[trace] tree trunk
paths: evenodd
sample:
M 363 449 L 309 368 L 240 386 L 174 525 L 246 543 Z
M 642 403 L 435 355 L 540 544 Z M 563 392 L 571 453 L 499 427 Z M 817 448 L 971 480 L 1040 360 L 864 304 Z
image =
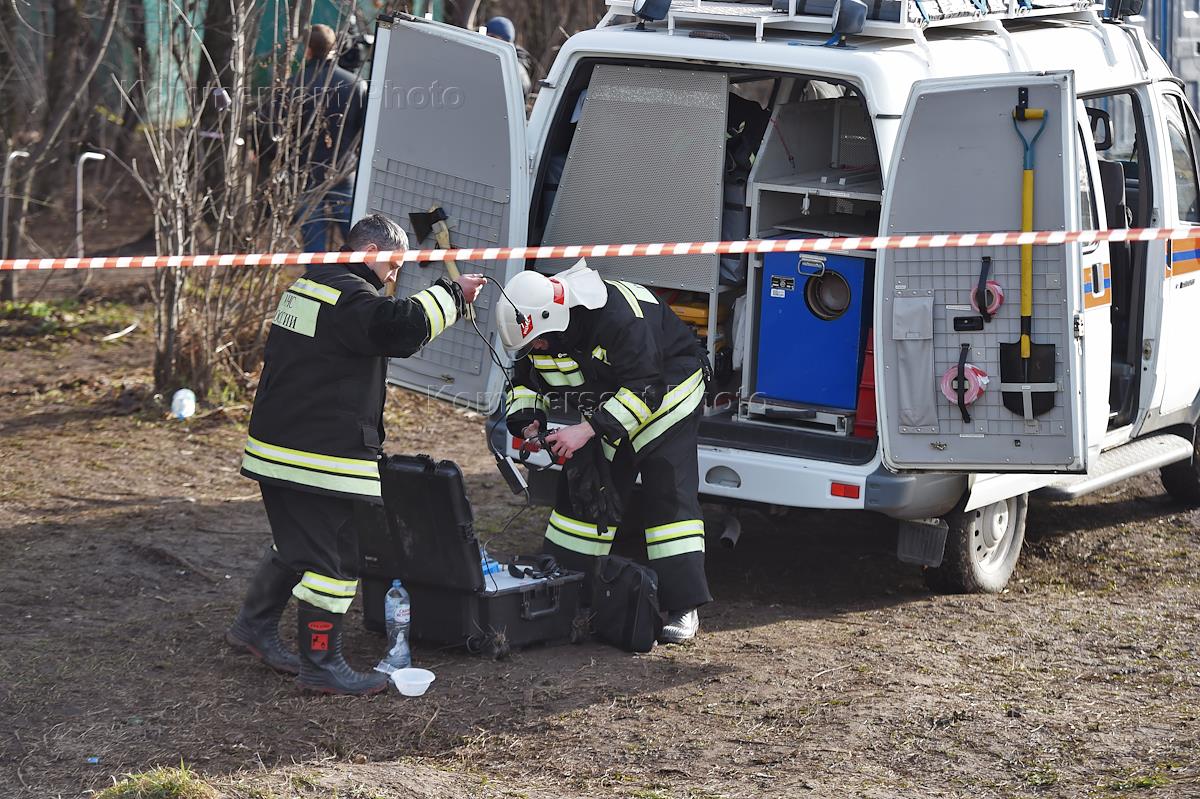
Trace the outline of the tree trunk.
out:
M 146 16 L 144 0 L 126 0 L 127 13 L 126 18 L 126 36 L 134 63 L 134 84 L 128 89 L 129 98 L 134 104 L 133 109 L 126 109 L 121 134 L 114 149 L 121 160 L 127 160 L 131 147 L 138 137 L 137 128 L 140 121 L 148 119 L 148 101 L 147 84 L 152 78 L 146 24 Z
M 19 55 L 15 51 L 19 29 L 12 6 L 8 3 L 0 3 L 0 30 L 6 31 L 4 39 L 0 43 L 0 142 L 7 144 L 15 140 L 26 110 L 23 100 L 27 92 L 23 86 L 16 68 Z
M 47 189 L 64 183 L 69 177 L 71 160 L 69 150 L 80 139 L 78 135 L 82 120 L 81 107 L 87 105 L 74 102 L 76 90 L 79 86 L 88 43 L 84 19 L 84 0 L 53 0 L 54 16 L 53 36 L 49 41 L 50 51 L 47 69 L 47 99 L 42 129 L 47 132 L 60 117 L 65 117 L 61 126 L 63 146 L 54 141 L 48 143 L 46 157 L 42 158 L 41 185 Z
M 185 284 L 183 269 L 179 267 L 170 267 L 158 270 L 155 279 L 155 296 L 157 307 L 155 334 L 154 382 L 156 391 L 163 392 L 177 388 L 177 364 L 180 322 Z
M 14 239 L 19 243 L 23 238 L 35 179 L 46 174 L 42 166 L 52 161 L 57 143 L 64 131 L 68 131 L 71 118 L 78 113 L 89 86 L 105 56 L 115 30 L 119 7 L 119 0 L 108 0 L 105 10 L 105 25 L 99 42 L 89 55 L 89 61 L 75 81 L 67 87 L 69 91 L 57 100 L 58 110 L 48 114 L 42 140 L 31 151 L 30 166 L 22 183 L 21 202 Z M 50 69 L 48 80 L 56 96 L 65 88 L 60 85 L 55 85 L 54 70 Z M 64 164 L 69 172 L 70 162 L 65 159 Z M 55 42 L 56 51 L 64 45 Z M 75 25 L 81 21 L 76 14 Z M 71 5 L 63 0 L 55 2 Z M 47 108 L 53 107 L 48 100 Z
M 199 91 L 195 101 L 200 107 L 201 130 L 214 137 L 236 135 L 236 131 L 227 130 L 223 118 L 224 114 L 213 93 L 218 91 L 233 92 L 231 73 L 234 67 L 231 60 L 234 49 L 234 25 L 232 0 L 209 0 L 204 21 L 204 34 L 196 85 Z M 198 163 L 201 167 L 206 200 L 202 206 L 205 219 L 212 228 L 219 225 L 219 215 L 225 206 L 226 179 L 225 144 L 221 138 L 201 138 L 198 143 L 200 150 Z
M 297 46 L 301 53 L 307 43 L 307 34 L 310 26 L 314 0 L 295 0 L 294 8 L 291 23 L 291 33 L 293 38 L 299 40 Z

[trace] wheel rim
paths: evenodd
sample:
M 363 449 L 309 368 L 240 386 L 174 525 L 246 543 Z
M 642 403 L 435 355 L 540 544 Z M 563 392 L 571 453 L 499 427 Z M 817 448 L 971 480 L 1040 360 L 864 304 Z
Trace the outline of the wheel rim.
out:
M 971 557 L 981 571 L 988 572 L 997 572 L 1003 569 L 1013 545 L 1015 521 L 1014 499 L 999 502 L 976 511 L 972 532 Z

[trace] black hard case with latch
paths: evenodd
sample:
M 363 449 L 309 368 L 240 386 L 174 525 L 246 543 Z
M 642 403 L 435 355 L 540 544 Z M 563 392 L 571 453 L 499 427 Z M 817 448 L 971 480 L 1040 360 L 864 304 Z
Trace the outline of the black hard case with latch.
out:
M 456 463 L 419 456 L 390 456 L 379 462 L 384 506 L 359 504 L 355 513 L 359 534 L 365 625 L 371 631 L 384 632 L 384 597 L 393 579 L 399 578 L 410 593 L 412 604 L 411 638 L 438 644 L 465 646 L 497 656 L 512 647 L 572 638 L 584 574 L 570 571 L 556 577 L 524 580 L 519 584 L 497 590 L 492 579 L 482 574 L 479 543 L 474 532 L 473 512 L 465 492 L 462 474 Z

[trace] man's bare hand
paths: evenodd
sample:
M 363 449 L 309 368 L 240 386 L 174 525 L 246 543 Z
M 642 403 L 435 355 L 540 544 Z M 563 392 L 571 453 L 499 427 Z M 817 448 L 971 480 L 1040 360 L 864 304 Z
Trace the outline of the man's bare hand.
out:
M 547 436 L 546 440 L 555 456 L 564 459 L 568 459 L 589 442 L 595 435 L 594 429 L 586 421 L 578 424 L 559 429 Z
M 533 440 L 537 435 L 540 429 L 540 422 L 536 420 L 524 428 L 522 432 L 523 438 L 527 440 Z
M 473 303 L 477 297 L 482 287 L 486 281 L 486 276 L 479 274 L 462 275 L 455 281 L 462 290 L 464 298 L 468 303 Z

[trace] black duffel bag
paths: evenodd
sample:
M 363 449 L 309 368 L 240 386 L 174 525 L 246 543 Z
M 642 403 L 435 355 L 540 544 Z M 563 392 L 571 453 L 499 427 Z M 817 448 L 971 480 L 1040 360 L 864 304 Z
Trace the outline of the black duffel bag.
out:
M 650 652 L 663 628 L 659 605 L 657 574 L 650 568 L 623 557 L 610 555 L 598 558 L 592 586 L 591 626 L 594 633 L 600 640 L 630 652 Z

